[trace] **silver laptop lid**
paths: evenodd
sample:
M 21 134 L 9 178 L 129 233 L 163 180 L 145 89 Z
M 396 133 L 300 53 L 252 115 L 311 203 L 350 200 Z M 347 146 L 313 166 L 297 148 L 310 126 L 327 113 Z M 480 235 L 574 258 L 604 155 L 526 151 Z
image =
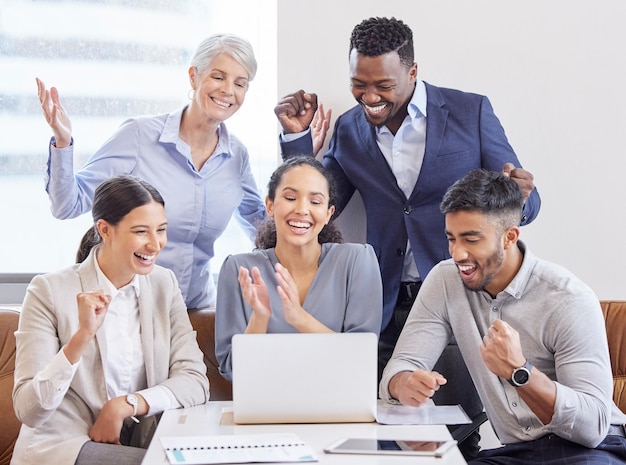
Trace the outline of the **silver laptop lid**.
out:
M 232 342 L 233 386 L 233 413 L 235 423 L 316 423 L 339 422 L 370 422 L 375 420 L 377 395 L 377 336 L 373 333 L 350 333 L 296 334 L 239 334 L 234 336 Z

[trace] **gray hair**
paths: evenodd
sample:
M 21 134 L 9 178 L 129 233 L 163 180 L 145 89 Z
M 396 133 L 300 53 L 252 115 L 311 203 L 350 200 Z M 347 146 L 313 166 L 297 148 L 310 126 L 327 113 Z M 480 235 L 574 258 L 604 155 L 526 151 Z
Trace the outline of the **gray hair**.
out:
M 247 40 L 232 34 L 223 33 L 212 35 L 203 40 L 197 48 L 192 58 L 190 65 L 196 68 L 199 75 L 203 75 L 207 70 L 214 58 L 219 54 L 224 53 L 230 56 L 242 66 L 248 74 L 248 80 L 252 81 L 256 74 L 257 68 L 257 64 L 251 44 Z

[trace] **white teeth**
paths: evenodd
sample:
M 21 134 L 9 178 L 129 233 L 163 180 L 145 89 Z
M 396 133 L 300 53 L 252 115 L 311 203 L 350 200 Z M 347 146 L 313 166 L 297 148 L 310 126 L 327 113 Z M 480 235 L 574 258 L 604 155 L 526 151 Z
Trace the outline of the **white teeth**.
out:
M 303 228 L 308 228 L 311 226 L 310 223 L 294 221 L 291 221 L 287 223 L 292 227 Z
M 229 108 L 231 105 L 230 103 L 222 101 L 215 99 L 212 100 L 218 105 L 225 108 Z
M 156 255 L 146 255 L 138 253 L 135 253 L 135 255 L 143 260 L 148 261 L 154 260 L 155 256 Z
M 365 106 L 369 113 L 377 114 L 381 112 L 386 108 L 386 104 L 382 104 L 384 105 L 373 106 L 365 105 Z
M 459 270 L 463 272 L 472 270 L 475 267 L 472 265 L 457 265 L 459 269 Z

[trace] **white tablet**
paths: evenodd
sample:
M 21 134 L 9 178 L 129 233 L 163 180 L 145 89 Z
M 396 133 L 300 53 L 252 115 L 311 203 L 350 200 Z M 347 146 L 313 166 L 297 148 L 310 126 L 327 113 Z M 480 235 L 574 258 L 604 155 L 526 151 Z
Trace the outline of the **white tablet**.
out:
M 458 443 L 454 440 L 425 441 L 413 440 L 392 440 L 372 438 L 343 438 L 328 446 L 323 450 L 327 453 L 364 454 L 389 455 L 403 455 L 441 457 Z

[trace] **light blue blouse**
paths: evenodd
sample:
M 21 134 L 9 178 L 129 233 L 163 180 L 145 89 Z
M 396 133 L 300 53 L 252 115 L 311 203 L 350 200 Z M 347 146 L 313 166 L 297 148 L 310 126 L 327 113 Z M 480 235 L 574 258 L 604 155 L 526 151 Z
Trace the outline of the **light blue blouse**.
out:
M 211 280 L 210 261 L 214 254 L 214 242 L 223 232 L 234 213 L 242 227 L 252 239 L 255 234 L 257 224 L 266 218 L 265 207 L 250 169 L 249 156 L 246 147 L 221 124 L 219 128 L 219 141 L 214 153 L 198 172 L 192 161 L 190 148 L 178 135 L 184 107 L 173 113 L 154 116 L 142 116 L 127 120 L 78 172 L 74 174 L 73 159 L 73 145 L 58 150 L 51 142 L 46 177 L 46 190 L 50 197 L 52 214 L 59 219 L 73 218 L 90 210 L 95 189 L 103 181 L 117 175 L 134 175 L 152 184 L 163 195 L 168 223 L 168 242 L 157 262 L 175 272 L 188 309 L 206 307 L 215 303 L 215 290 Z

